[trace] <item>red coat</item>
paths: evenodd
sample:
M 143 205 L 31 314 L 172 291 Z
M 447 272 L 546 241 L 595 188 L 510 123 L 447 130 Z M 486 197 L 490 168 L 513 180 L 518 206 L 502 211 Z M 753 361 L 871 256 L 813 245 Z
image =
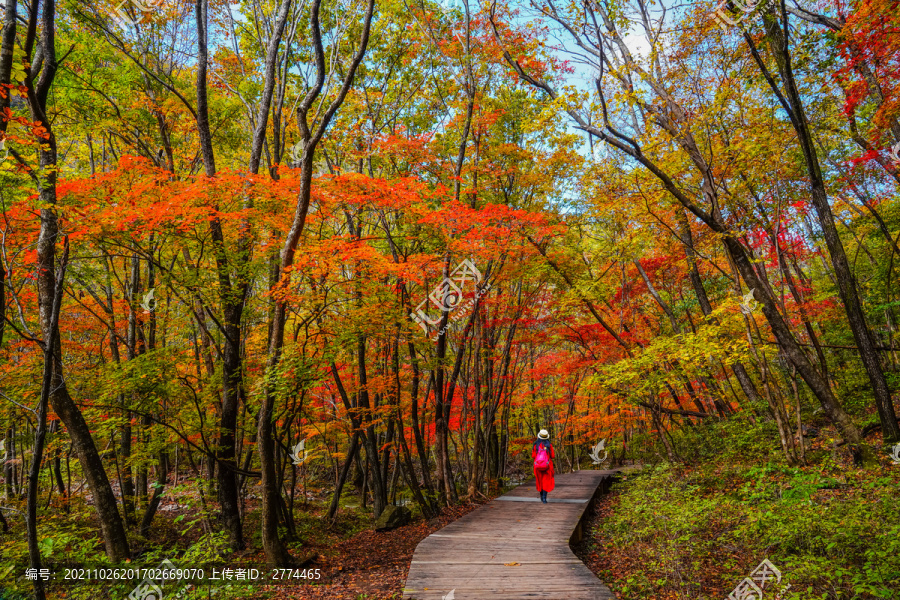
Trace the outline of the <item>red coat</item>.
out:
M 549 492 L 553 490 L 555 486 L 554 473 L 554 467 L 552 459 L 556 457 L 551 443 L 549 446 L 549 454 L 551 459 L 549 469 L 544 471 L 540 471 L 533 469 L 536 480 L 536 486 L 538 491 L 545 491 Z M 537 453 L 537 442 L 533 445 L 532 460 L 536 459 Z

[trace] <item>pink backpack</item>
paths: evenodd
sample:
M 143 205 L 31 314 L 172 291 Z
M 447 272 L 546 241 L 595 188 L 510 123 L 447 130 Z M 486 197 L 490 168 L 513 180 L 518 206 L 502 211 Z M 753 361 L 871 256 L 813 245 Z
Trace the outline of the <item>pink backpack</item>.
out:
M 545 471 L 549 469 L 550 464 L 550 460 L 549 455 L 546 448 L 542 443 L 538 447 L 537 453 L 534 464 L 535 469 L 539 471 Z

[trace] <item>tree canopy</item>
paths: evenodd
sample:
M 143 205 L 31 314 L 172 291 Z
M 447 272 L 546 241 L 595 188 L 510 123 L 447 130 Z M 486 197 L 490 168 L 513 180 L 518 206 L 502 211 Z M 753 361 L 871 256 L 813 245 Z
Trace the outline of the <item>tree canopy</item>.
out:
M 900 374 L 900 9 L 897 0 L 734 2 L 494 2 L 410 0 L 145 1 L 5 0 L 0 58 L 0 267 L 0 432 L 4 487 L 0 524 L 24 535 L 0 534 L 0 576 L 64 564 L 116 564 L 158 554 L 173 521 L 202 538 L 183 557 L 254 556 L 270 568 L 306 565 L 311 558 L 301 518 L 318 501 L 324 521 L 335 524 L 354 489 L 373 520 L 402 500 L 430 519 L 452 506 L 485 498 L 529 473 L 532 443 L 540 428 L 550 431 L 560 469 L 587 468 L 594 445 L 605 439 L 610 461 L 693 461 L 682 435 L 754 428 L 773 446 L 773 459 L 798 469 L 816 462 L 805 437 L 811 423 L 826 431 L 848 464 L 872 468 L 900 441 L 897 417 Z M 45 598 L 78 593 L 63 585 L 21 579 L 10 588 Z M 177 518 L 163 512 L 171 502 L 191 507 Z

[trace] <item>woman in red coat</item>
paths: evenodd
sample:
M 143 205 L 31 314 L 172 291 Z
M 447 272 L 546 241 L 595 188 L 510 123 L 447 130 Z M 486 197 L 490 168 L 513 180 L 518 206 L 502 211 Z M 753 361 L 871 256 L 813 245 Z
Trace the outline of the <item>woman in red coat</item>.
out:
M 552 444 L 549 441 L 549 433 L 543 429 L 538 433 L 538 438 L 533 445 L 532 458 L 535 461 L 534 466 L 534 473 L 536 480 L 537 489 L 540 493 L 542 502 L 547 504 L 547 494 L 554 489 L 555 485 L 554 476 L 554 469 L 552 460 L 555 456 Z

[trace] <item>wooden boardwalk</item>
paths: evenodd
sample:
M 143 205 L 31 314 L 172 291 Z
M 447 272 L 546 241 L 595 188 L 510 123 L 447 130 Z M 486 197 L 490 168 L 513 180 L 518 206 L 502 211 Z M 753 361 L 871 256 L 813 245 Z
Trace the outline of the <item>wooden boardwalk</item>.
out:
M 556 476 L 556 488 L 549 496 L 547 504 L 542 504 L 532 480 L 455 521 L 420 542 L 415 551 L 404 590 L 404 598 L 420 600 L 513 600 L 538 598 L 548 600 L 586 600 L 615 599 L 612 593 L 574 554 L 568 544 L 580 540 L 583 516 L 598 490 L 607 488 L 615 471 L 579 471 Z

